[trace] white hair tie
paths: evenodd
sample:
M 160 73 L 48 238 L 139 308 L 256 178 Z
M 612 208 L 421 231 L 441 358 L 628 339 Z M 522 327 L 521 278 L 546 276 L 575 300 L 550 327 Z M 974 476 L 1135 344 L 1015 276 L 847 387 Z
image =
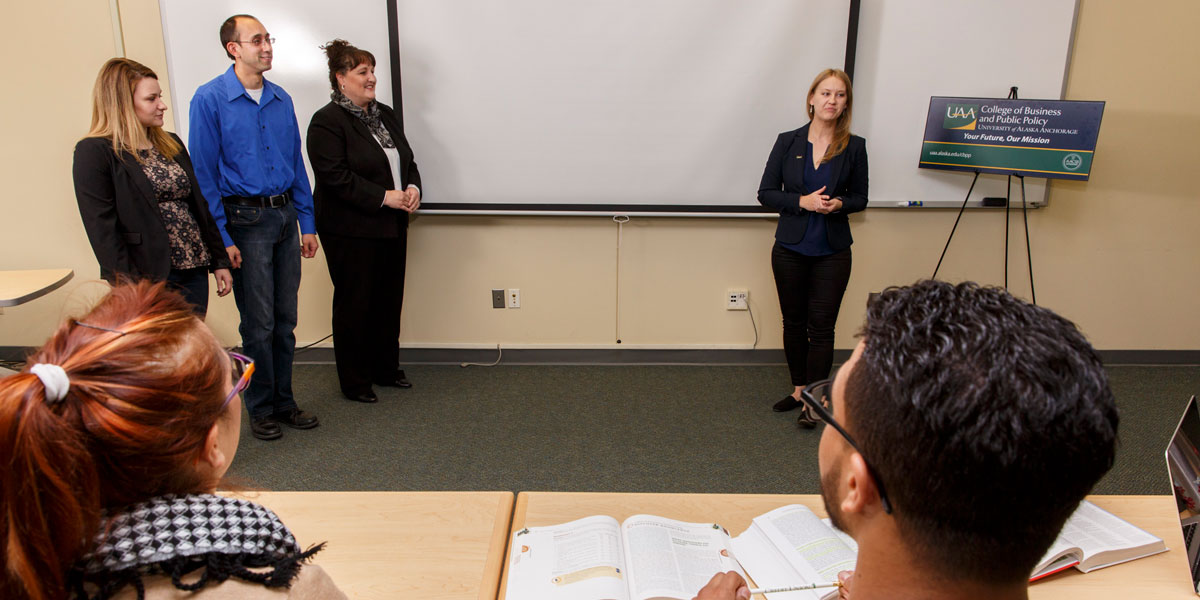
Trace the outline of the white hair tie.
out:
M 34 374 L 40 379 L 46 390 L 46 401 L 50 404 L 56 403 L 64 399 L 70 387 L 70 381 L 67 374 L 63 368 L 58 365 L 39 363 L 31 367 L 30 372 Z

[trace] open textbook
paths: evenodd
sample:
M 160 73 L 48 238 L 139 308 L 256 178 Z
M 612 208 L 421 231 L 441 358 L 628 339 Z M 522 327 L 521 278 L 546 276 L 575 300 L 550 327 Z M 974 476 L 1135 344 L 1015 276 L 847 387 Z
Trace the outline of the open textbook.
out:
M 720 525 L 689 523 L 647 515 L 635 515 L 620 523 L 608 516 L 592 516 L 560 525 L 527 528 L 515 533 L 510 546 L 506 598 L 512 600 L 689 600 L 717 573 L 731 570 L 743 572 L 731 555 L 729 534 Z
M 787 505 L 754 518 L 749 528 L 733 540 L 734 554 L 758 587 L 770 588 L 836 581 L 839 571 L 853 569 L 856 563 L 857 546 L 851 538 L 815 515 L 809 508 L 801 505 Z M 835 588 L 771 594 L 766 595 L 770 600 L 814 600 L 837 596 L 839 591 Z
M 1167 547 L 1162 539 L 1148 533 L 1089 502 L 1083 501 L 1065 524 L 1059 536 L 1035 569 L 1031 581 L 1047 576 L 1073 566 L 1083 573 L 1167 551 Z
M 756 517 L 745 532 L 732 540 L 734 554 L 756 585 L 762 587 L 777 587 L 834 581 L 839 571 L 853 569 L 856 563 L 857 547 L 854 541 L 803 506 L 788 505 Z M 1032 581 L 1074 566 L 1082 573 L 1167 551 L 1163 541 L 1087 501 L 1083 501 L 1066 523 L 1055 542 L 1034 570 Z M 836 596 L 836 591 L 820 590 L 767 595 L 771 600 L 814 600 Z

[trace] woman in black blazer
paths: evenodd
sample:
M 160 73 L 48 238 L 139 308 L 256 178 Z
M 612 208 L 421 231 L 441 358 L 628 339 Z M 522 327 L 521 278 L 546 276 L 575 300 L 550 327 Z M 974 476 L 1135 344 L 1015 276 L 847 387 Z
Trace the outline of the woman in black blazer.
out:
M 784 347 L 794 391 L 774 405 L 774 411 L 787 411 L 801 406 L 800 393 L 809 384 L 828 378 L 832 363 L 834 328 L 851 269 L 851 236 L 847 215 L 866 208 L 868 188 L 868 167 L 865 139 L 850 134 L 852 95 L 850 79 L 842 70 L 826 69 L 814 79 L 807 97 L 809 125 L 779 135 L 768 159 L 758 194 L 759 202 L 780 212 L 772 256 L 772 265 L 783 318 Z M 805 407 L 797 422 L 811 428 L 818 420 Z
M 88 135 L 75 146 L 73 170 L 74 185 L 81 217 L 104 278 L 114 285 L 119 278 L 166 280 L 181 292 L 202 319 L 206 313 L 208 298 L 208 272 L 214 273 L 219 297 L 231 291 L 230 262 L 214 221 L 199 188 L 189 156 L 178 137 L 162 129 L 165 109 L 156 74 L 149 68 L 129 59 L 113 58 L 102 67 L 94 87 L 92 124 Z
M 314 200 L 317 231 L 321 238 L 334 288 L 332 324 L 335 356 L 340 386 L 345 398 L 362 402 L 378 401 L 371 384 L 405 388 L 412 387 L 403 370 L 398 368 L 400 323 L 404 285 L 408 216 L 420 207 L 420 174 L 401 125 L 390 107 L 375 101 L 374 55 L 339 39 L 324 46 L 328 61 L 332 101 L 313 115 L 307 134 L 307 152 L 315 175 Z

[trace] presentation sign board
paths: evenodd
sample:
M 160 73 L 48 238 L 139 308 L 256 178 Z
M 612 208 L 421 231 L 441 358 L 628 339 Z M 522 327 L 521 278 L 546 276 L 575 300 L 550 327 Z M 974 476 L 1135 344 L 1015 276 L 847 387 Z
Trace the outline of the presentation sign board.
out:
M 919 167 L 1034 177 L 1085 180 L 1089 177 L 1104 105 L 1098 101 L 1069 101 L 944 97 L 931 97 L 922 147 Z

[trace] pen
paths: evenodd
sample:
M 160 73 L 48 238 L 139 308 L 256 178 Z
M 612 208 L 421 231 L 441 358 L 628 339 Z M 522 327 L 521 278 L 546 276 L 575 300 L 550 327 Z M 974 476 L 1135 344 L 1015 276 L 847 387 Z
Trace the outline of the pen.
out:
M 817 583 L 805 585 L 776 587 L 772 588 L 754 588 L 750 589 L 750 595 L 788 592 L 797 591 L 810 590 L 822 588 L 842 588 L 842 583 L 838 581 L 828 583 Z

